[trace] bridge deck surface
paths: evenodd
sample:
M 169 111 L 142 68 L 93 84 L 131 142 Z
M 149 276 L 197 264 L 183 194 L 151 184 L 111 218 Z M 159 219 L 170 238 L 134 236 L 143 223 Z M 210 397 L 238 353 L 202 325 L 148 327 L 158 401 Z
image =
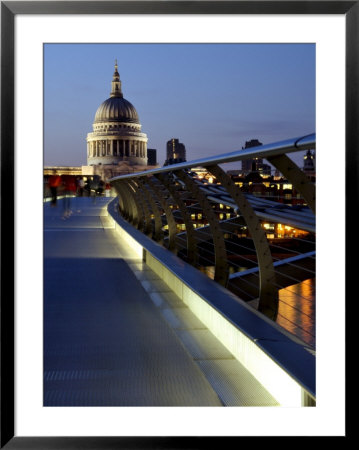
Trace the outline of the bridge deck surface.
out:
M 167 286 L 135 256 L 125 242 L 120 242 L 107 217 L 105 206 L 110 199 L 105 199 L 73 198 L 71 204 L 73 214 L 67 219 L 63 218 L 63 199 L 54 207 L 44 203 L 44 406 L 230 406 L 249 405 L 254 406 L 277 405 L 276 401 L 216 339 Z

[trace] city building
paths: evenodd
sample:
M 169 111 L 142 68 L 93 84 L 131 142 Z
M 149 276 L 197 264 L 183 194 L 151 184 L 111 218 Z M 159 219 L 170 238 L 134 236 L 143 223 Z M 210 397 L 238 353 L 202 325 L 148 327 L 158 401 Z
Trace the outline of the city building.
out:
M 47 166 L 45 167 L 44 168 L 44 176 L 48 176 L 53 174 L 55 173 L 61 176 L 62 175 L 70 175 L 81 176 L 82 174 L 82 167 L 80 166 Z
M 156 166 L 157 164 L 157 150 L 155 149 L 147 149 L 147 161 L 149 166 Z
M 263 158 L 253 158 L 251 159 L 247 159 L 242 161 L 242 171 L 245 175 L 251 172 L 257 172 L 266 175 L 271 175 L 271 166 L 267 164 L 263 163 Z M 264 145 L 256 139 L 253 139 L 245 142 L 245 146 L 241 149 L 246 149 Z
M 229 170 L 228 174 L 234 182 L 241 190 L 243 192 L 271 200 L 288 205 L 295 206 L 306 205 L 306 203 L 302 196 L 298 193 L 291 183 L 285 177 L 272 175 L 270 176 L 255 172 L 251 172 L 247 174 L 239 174 L 234 171 L 231 174 Z M 215 179 L 213 183 L 217 183 Z
M 186 162 L 186 150 L 185 145 L 179 142 L 179 139 L 172 138 L 172 139 L 167 142 L 166 149 L 166 160 L 164 164 L 164 166 L 184 162 Z
M 310 150 L 308 150 L 304 156 L 303 159 L 304 160 L 303 171 L 312 181 L 315 181 L 316 168 L 315 167 L 315 157 L 314 153 Z

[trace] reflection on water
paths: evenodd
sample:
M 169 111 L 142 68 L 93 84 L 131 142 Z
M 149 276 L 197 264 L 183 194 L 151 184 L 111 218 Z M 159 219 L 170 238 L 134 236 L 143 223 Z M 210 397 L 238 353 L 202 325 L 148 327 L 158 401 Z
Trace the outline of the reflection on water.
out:
M 315 348 L 315 277 L 280 290 L 279 291 L 279 306 L 278 315 L 276 323 L 299 338 L 311 347 Z M 200 267 L 201 272 L 205 273 L 209 278 L 214 279 L 215 269 L 214 265 L 213 266 Z
M 279 290 L 279 310 L 277 319 L 277 323 L 284 328 L 301 339 L 315 349 L 315 277 L 289 287 Z
M 199 270 L 211 279 L 214 280 L 215 270 L 215 266 L 201 266 L 197 268 L 199 269 Z

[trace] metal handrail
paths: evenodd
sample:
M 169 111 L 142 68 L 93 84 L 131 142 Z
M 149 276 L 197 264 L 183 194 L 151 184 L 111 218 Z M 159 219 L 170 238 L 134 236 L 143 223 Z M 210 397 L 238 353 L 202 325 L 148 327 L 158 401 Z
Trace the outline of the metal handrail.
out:
M 225 255 L 233 257 L 233 248 L 226 247 L 231 243 L 223 238 L 226 232 L 221 227 L 222 221 L 216 218 L 215 209 L 219 201 L 231 206 L 234 215 L 240 215 L 247 226 L 254 245 L 259 274 L 257 280 L 242 280 L 252 285 L 250 295 L 259 295 L 258 310 L 275 321 L 278 311 L 278 291 L 280 287 L 278 279 L 296 280 L 291 272 L 285 274 L 275 271 L 273 250 L 260 223 L 266 215 L 273 218 L 274 209 L 270 210 L 272 202 L 266 201 L 265 205 L 259 205 L 257 200 L 242 192 L 230 177 L 219 165 L 247 159 L 258 158 L 266 159 L 286 177 L 303 197 L 315 215 L 315 186 L 287 155 L 299 151 L 315 149 L 316 143 L 315 133 L 304 136 L 224 154 L 116 177 L 109 180 L 119 195 L 119 209 L 123 216 L 136 227 L 164 245 L 197 267 L 199 258 L 209 261 L 209 257 L 213 259 L 214 277 L 220 284 L 230 288 L 229 261 L 224 261 Z M 201 242 L 191 219 L 194 202 L 207 220 L 209 240 Z M 193 177 L 189 169 L 202 166 L 218 180 L 219 185 L 204 185 Z M 307 231 L 311 233 L 315 232 L 314 214 L 308 215 Z M 186 231 L 178 231 L 174 221 L 182 217 Z M 178 233 L 186 237 L 186 245 L 177 240 Z M 181 204 L 180 208 L 172 215 L 172 206 Z M 293 222 L 293 214 L 288 215 L 288 226 Z M 207 255 L 201 255 L 201 243 L 208 247 L 202 251 Z M 296 270 L 295 266 L 288 264 L 288 270 Z M 306 272 L 313 273 L 312 264 Z M 167 221 L 167 237 L 164 227 Z M 257 291 L 253 282 L 259 285 Z M 212 189 L 218 187 L 217 194 Z M 268 211 L 263 211 L 264 206 Z
M 309 149 L 315 149 L 316 143 L 316 133 L 273 143 L 249 148 L 210 157 L 190 161 L 164 167 L 136 173 L 114 177 L 109 180 L 111 182 L 124 179 L 140 177 L 144 175 L 154 175 L 175 170 L 186 169 L 203 166 L 235 162 L 258 157 L 267 158 Z

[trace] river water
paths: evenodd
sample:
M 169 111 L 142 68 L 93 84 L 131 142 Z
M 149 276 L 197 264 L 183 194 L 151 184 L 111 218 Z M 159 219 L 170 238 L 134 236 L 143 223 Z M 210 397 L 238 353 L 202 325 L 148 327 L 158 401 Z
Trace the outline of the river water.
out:
M 276 322 L 281 326 L 314 348 L 315 348 L 315 278 L 312 278 L 288 287 L 279 291 L 279 307 L 278 316 Z
M 315 294 L 315 277 L 279 290 L 279 305 L 276 323 L 299 338 L 307 344 L 315 349 L 316 344 L 315 339 L 315 313 L 316 309 Z M 214 277 L 214 266 L 200 267 L 200 270 L 213 280 Z

